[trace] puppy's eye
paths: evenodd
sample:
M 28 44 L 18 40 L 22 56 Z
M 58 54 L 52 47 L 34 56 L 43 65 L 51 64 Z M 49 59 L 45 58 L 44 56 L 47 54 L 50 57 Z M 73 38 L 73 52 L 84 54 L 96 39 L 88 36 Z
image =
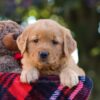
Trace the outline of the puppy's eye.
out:
M 39 39 L 34 39 L 33 41 L 34 43 L 38 43 Z
M 55 45 L 57 45 L 59 42 L 55 40 L 52 40 L 52 43 Z

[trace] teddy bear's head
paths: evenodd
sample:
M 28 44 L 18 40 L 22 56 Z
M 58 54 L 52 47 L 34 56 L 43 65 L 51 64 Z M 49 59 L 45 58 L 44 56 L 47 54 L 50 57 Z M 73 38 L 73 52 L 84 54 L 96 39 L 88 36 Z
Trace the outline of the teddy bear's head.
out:
M 22 29 L 20 25 L 19 25 L 15 22 L 10 20 L 6 20 L 4 21 L 0 21 L 0 56 L 3 55 L 12 55 L 16 50 L 17 52 L 18 48 L 16 42 L 17 37 L 22 33 Z

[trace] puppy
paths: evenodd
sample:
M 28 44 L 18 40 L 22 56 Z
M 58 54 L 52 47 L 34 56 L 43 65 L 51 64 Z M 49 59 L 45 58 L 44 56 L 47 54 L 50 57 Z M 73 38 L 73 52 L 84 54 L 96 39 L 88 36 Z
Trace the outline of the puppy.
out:
M 72 87 L 76 85 L 79 82 L 78 77 L 79 76 L 84 76 L 85 74 L 85 73 L 82 69 L 77 66 L 71 56 L 71 54 L 76 48 L 76 43 L 74 39 L 72 37 L 70 30 L 60 25 L 56 22 L 52 20 L 48 19 L 40 19 L 42 20 L 38 20 L 35 24 L 32 24 L 26 28 L 22 34 L 18 37 L 17 42 L 18 47 L 21 52 L 21 53 L 23 56 L 22 62 L 23 66 L 23 69 L 20 78 L 22 82 L 27 82 L 29 83 L 38 79 L 39 77 L 39 75 L 51 75 L 51 74 L 55 75 L 59 75 L 61 84 L 65 86 Z

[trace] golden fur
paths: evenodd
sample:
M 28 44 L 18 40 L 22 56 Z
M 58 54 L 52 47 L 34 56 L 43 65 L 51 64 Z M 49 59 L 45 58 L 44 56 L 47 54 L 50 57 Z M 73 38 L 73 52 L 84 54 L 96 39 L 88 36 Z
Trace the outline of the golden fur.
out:
M 53 74 L 55 75 L 59 75 L 61 83 L 70 87 L 71 87 L 77 84 L 78 82 L 78 76 L 81 75 L 85 75 L 84 71 L 76 65 L 74 61 L 71 56 L 71 54 L 76 48 L 76 43 L 71 34 L 69 29 L 66 28 L 60 25 L 56 22 L 52 20 L 48 19 L 42 19 L 40 20 L 39 20 L 34 24 L 31 25 L 26 28 L 22 34 L 18 37 L 17 41 L 18 47 L 21 52 L 23 55 L 22 63 L 23 65 L 23 70 L 20 78 L 22 82 L 26 82 L 35 81 L 37 78 L 38 80 L 39 75 L 43 74 L 44 75 L 49 75 Z M 48 52 L 48 56 L 45 60 L 41 60 L 39 55 L 41 51 Z

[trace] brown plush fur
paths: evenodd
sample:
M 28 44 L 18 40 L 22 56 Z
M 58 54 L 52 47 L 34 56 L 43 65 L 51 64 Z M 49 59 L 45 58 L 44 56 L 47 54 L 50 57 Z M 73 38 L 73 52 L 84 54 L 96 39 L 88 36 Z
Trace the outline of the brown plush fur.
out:
M 0 21 L 0 71 L 3 72 L 16 72 L 20 71 L 20 66 L 16 59 L 13 57 L 16 52 L 17 50 L 18 52 L 18 48 L 16 42 L 17 36 L 22 33 L 22 29 L 20 25 L 15 22 L 11 20 L 2 20 L 4 21 Z
M 2 40 L 6 48 L 13 51 L 18 51 L 18 48 L 16 42 L 17 37 L 14 38 L 14 35 L 19 36 L 16 34 L 12 33 L 8 33 L 8 34 L 4 36 L 3 40 Z
M 77 84 L 78 82 L 78 76 L 81 75 L 85 75 L 84 71 L 77 66 L 71 56 L 71 53 L 75 50 L 76 46 L 76 42 L 75 41 L 72 37 L 69 29 L 65 28 L 54 21 L 49 19 L 42 19 L 44 20 L 39 20 L 34 24 L 31 25 L 26 28 L 22 34 L 18 37 L 17 42 L 19 49 L 23 55 L 22 63 L 23 65 L 23 70 L 20 77 L 22 82 L 29 82 L 38 79 L 39 75 L 43 74 L 44 75 L 51 75 L 51 74 L 60 76 L 60 80 L 62 84 L 71 87 Z M 41 59 L 40 56 L 40 52 L 48 52 L 48 57 L 45 59 Z
M 0 29 L 2 30 L 3 38 L 2 36 L 2 41 L 4 45 L 8 50 L 17 51 L 18 51 L 18 46 L 17 48 L 16 40 L 18 36 L 18 35 L 22 33 L 22 29 L 20 25 L 19 26 L 16 22 L 9 20 L 4 20 L 6 21 L 1 21 L 0 24 Z

